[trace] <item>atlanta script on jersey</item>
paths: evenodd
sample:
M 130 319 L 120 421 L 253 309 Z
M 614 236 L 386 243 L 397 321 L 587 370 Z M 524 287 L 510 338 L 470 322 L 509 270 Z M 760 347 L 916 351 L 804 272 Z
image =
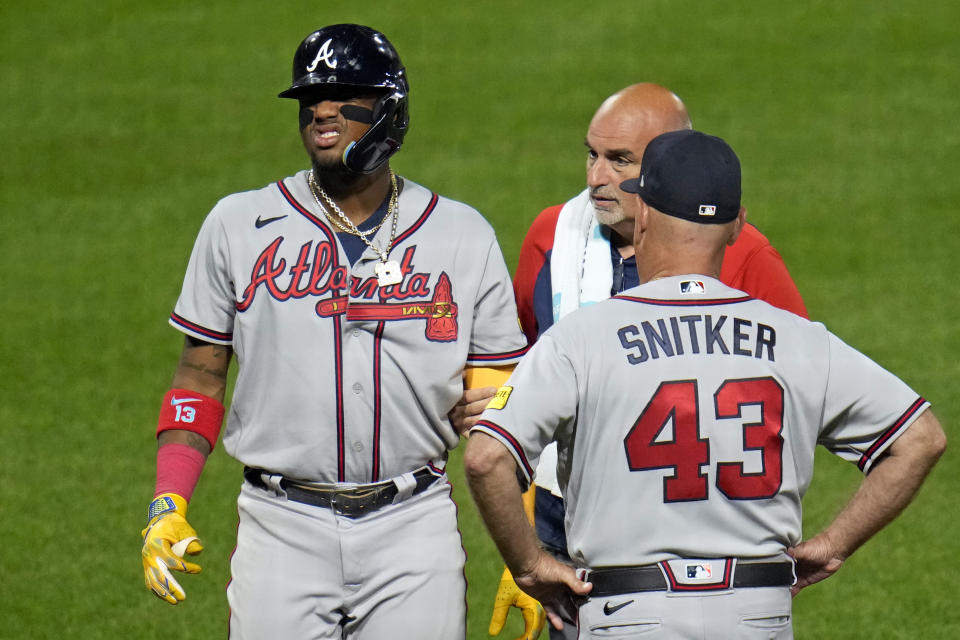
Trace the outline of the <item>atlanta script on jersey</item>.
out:
M 702 275 L 657 279 L 569 315 L 543 334 L 511 376 L 497 409 L 488 406 L 476 428 L 504 442 L 529 481 L 543 447 L 555 437 L 559 448 L 558 476 L 567 504 L 566 525 L 569 554 L 582 566 L 643 565 L 676 558 L 774 557 L 801 540 L 801 500 L 812 479 L 815 444 L 820 444 L 865 472 L 929 404 L 900 380 L 829 332 L 824 326 L 779 309 Z
M 334 232 L 312 202 L 305 171 L 258 190 L 232 195 L 220 201 L 205 220 L 193 250 L 181 294 L 170 320 L 176 328 L 201 340 L 232 346 L 240 367 L 223 441 L 227 452 L 245 464 L 297 478 L 323 482 L 378 482 L 434 461 L 441 465 L 447 451 L 459 442 L 445 415 L 462 394 L 460 374 L 465 364 L 492 365 L 515 363 L 525 350 L 526 341 L 518 327 L 509 276 L 492 228 L 472 207 L 436 195 L 407 179 L 399 196 L 397 236 L 389 257 L 400 263 L 402 282 L 379 288 L 374 270 L 380 259 L 370 248 L 351 266 Z M 391 225 L 386 223 L 371 240 L 381 247 L 386 244 Z

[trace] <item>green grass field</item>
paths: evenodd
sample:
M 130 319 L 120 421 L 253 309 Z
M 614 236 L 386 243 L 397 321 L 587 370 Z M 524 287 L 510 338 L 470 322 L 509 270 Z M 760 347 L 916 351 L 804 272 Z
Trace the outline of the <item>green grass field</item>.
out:
M 959 4 L 950 0 L 780 3 L 766 0 L 450 3 L 412 2 L 345 4 L 231 2 L 93 3 L 11 0 L 0 5 L 0 270 L 5 310 L 0 355 L 0 639 L 224 638 L 228 614 L 224 592 L 235 535 L 239 466 L 217 449 L 192 500 L 191 520 L 205 540 L 204 573 L 183 580 L 190 599 L 174 609 L 145 592 L 136 556 L 144 513 L 153 490 L 155 417 L 181 347 L 181 336 L 166 324 L 196 231 L 211 205 L 227 193 L 261 186 L 307 165 L 296 131 L 296 108 L 274 96 L 288 84 L 292 53 L 301 38 L 319 25 L 356 20 L 384 30 L 401 52 L 412 83 L 412 129 L 393 166 L 402 174 L 482 210 L 495 226 L 511 270 L 527 225 L 542 208 L 565 200 L 583 186 L 583 138 L 591 113 L 603 98 L 632 81 L 658 81 L 684 97 L 697 128 L 728 139 L 744 164 L 744 200 L 751 218 L 781 251 L 814 317 L 897 374 L 930 399 L 950 435 L 960 419 L 957 257 L 960 252 L 960 108 Z M 900 519 L 864 547 L 834 579 L 806 591 L 794 602 L 797 638 L 958 638 L 960 626 L 955 590 L 960 464 L 954 442 L 916 501 Z M 466 492 L 457 451 L 452 462 L 469 578 L 469 639 L 483 639 L 501 565 Z M 855 468 L 824 454 L 805 505 L 805 530 L 813 533 L 834 514 L 859 482 Z

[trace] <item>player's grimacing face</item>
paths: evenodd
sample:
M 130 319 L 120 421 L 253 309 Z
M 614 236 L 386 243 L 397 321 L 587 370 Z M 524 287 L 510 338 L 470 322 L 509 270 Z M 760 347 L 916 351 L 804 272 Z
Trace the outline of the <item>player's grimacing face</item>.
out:
M 314 165 L 324 168 L 334 169 L 341 166 L 343 153 L 351 142 L 356 142 L 372 125 L 346 118 L 340 110 L 345 105 L 351 105 L 372 111 L 377 99 L 373 94 L 363 96 L 334 96 L 326 97 L 310 105 L 301 104 L 301 136 L 304 146 Z

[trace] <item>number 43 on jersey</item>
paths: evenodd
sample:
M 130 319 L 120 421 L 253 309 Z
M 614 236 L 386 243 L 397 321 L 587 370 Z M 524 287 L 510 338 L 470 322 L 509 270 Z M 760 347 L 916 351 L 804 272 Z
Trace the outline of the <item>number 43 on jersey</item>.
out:
M 664 502 L 674 502 L 704 500 L 708 498 L 708 476 L 701 469 L 710 463 L 708 439 L 700 437 L 700 419 L 697 380 L 662 382 L 624 439 L 627 462 L 631 471 L 666 469 L 673 473 L 664 478 Z M 782 480 L 782 455 L 783 389 L 772 377 L 726 380 L 714 393 L 714 412 L 721 429 L 725 418 L 741 418 L 743 406 L 759 405 L 760 420 L 751 423 L 728 421 L 742 431 L 743 451 L 759 451 L 763 467 L 758 473 L 745 473 L 743 461 L 719 461 L 716 466 L 716 487 L 727 499 L 742 500 L 771 498 L 779 491 Z M 673 427 L 672 440 L 660 438 L 665 428 L 672 423 Z

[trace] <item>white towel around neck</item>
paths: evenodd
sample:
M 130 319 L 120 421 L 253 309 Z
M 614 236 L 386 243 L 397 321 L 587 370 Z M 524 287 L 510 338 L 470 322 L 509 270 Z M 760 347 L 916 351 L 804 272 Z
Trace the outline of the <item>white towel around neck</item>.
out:
M 555 323 L 568 314 L 580 308 L 609 298 L 612 286 L 613 272 L 610 250 L 609 229 L 598 224 L 593 205 L 589 197 L 589 188 L 585 190 L 564 204 L 558 217 L 550 262 L 553 318 Z M 556 472 L 558 458 L 556 442 L 548 444 L 541 454 L 535 474 L 535 484 L 562 498 Z

